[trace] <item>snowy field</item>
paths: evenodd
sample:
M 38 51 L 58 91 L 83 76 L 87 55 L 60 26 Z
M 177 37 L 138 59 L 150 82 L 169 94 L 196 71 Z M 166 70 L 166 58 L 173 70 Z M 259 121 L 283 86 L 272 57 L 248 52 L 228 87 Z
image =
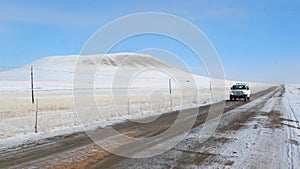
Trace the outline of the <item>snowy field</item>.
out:
M 87 89 L 93 91 L 93 96 L 83 88 L 74 90 L 73 83 L 74 72 L 77 56 L 65 56 L 47 57 L 30 64 L 34 66 L 34 86 L 36 104 L 31 103 L 30 76 L 30 68 L 28 65 L 21 68 L 4 72 L 0 72 L 0 141 L 17 138 L 21 136 L 42 135 L 52 133 L 65 131 L 80 130 L 82 126 L 100 125 L 104 125 L 118 120 L 167 112 L 171 110 L 180 109 L 186 107 L 195 107 L 223 100 L 228 99 L 229 89 L 235 81 L 225 81 L 225 91 L 219 92 L 220 95 L 212 99 L 210 93 L 210 81 L 207 77 L 192 75 L 177 69 L 148 55 L 136 54 L 116 54 L 114 55 L 106 55 L 104 59 L 102 55 L 87 56 L 85 60 L 81 60 L 80 65 L 87 68 L 92 64 L 98 63 L 101 58 L 102 60 L 93 80 L 93 89 Z M 74 110 L 79 106 L 74 104 L 73 92 L 77 93 L 76 98 L 83 102 L 87 101 L 86 117 L 80 116 Z M 138 71 L 148 66 L 147 70 L 143 71 L 132 78 L 129 85 L 121 85 L 115 82 L 121 82 L 126 79 L 126 72 Z M 253 93 L 269 88 L 272 84 L 249 83 L 251 89 Z M 120 60 L 125 56 L 129 56 L 133 58 L 134 64 L 122 63 L 122 72 L 118 71 L 121 64 Z M 35 117 L 36 107 L 38 102 L 38 128 L 39 134 L 34 134 Z M 169 94 L 169 79 L 171 79 L 172 95 Z M 95 106 L 98 111 L 92 112 Z M 87 102 L 91 100 L 95 101 L 93 103 Z M 295 96 L 289 95 L 289 97 L 297 97 Z M 291 103 L 296 105 L 299 103 Z

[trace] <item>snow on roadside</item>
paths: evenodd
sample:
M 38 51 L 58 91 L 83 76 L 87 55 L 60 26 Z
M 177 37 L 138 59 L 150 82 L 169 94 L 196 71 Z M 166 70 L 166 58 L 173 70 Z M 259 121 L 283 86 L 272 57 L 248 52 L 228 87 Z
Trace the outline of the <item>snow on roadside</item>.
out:
M 242 130 L 232 131 L 234 132 L 219 133 L 215 133 L 215 136 L 229 139 L 229 141 L 217 149 L 212 148 L 212 150 L 208 152 L 219 156 L 216 162 L 204 161 L 203 165 L 207 168 L 296 168 L 300 166 L 300 132 L 299 128 L 300 106 L 300 85 L 286 85 L 284 94 L 277 93 L 265 103 L 263 107 L 256 110 L 257 115 L 245 124 Z M 247 110 L 247 107 L 256 102 L 260 102 L 261 98 L 250 103 L 240 107 L 226 114 L 223 119 L 227 117 L 227 115 L 232 114 L 235 112 L 243 113 L 243 111 Z M 276 113 L 280 113 L 277 117 Z
M 94 123 L 87 125 L 88 124 L 81 125 L 85 122 L 79 120 L 77 116 L 76 112 L 68 110 L 44 111 L 39 112 L 38 117 L 38 129 L 39 133 L 34 133 L 35 112 L 30 112 L 24 115 L 20 116 L 14 116 L 7 118 L 2 118 L 0 121 L 0 149 L 9 146 L 22 144 L 29 140 L 37 140 L 50 137 L 84 131 L 84 129 L 91 129 L 95 128 L 99 126 L 103 127 L 108 125 L 121 122 L 128 119 L 139 122 L 137 121 L 146 117 L 157 115 L 173 110 L 177 110 L 207 105 L 213 103 L 211 102 L 200 102 L 204 99 L 201 97 L 207 97 L 205 92 L 196 102 L 179 106 L 175 106 L 171 108 L 142 112 L 137 112 L 130 114 L 122 114 L 121 116 L 111 115 L 105 120 L 101 119 L 95 119 Z M 110 107 L 108 112 L 113 112 Z M 137 105 L 137 110 L 140 110 L 139 106 Z
M 300 84 L 298 85 L 286 85 L 285 88 L 285 92 L 283 102 L 284 107 L 283 108 L 284 113 L 285 111 L 284 118 L 288 119 L 284 121 L 286 132 L 285 134 L 286 140 L 289 143 L 286 148 L 287 150 L 287 155 L 290 157 L 287 159 L 287 163 L 290 164 L 290 168 L 296 168 L 300 166 L 300 127 L 299 123 L 300 117 Z
M 137 54 L 135 61 L 139 66 L 143 67 L 150 64 L 155 67 L 169 70 L 175 74 L 181 75 L 179 80 L 186 86 L 181 88 L 189 88 L 193 77 L 198 88 L 197 93 L 193 89 L 180 92 L 173 81 L 172 86 L 173 105 L 169 100 L 168 77 L 164 74 L 151 71 L 145 72 L 133 81 L 133 90 L 129 91 L 130 102 L 124 98 L 120 107 L 124 107 L 122 114 L 116 111 L 111 94 L 111 82 L 114 78 L 114 74 L 118 67 L 112 65 L 117 65 L 124 56 L 132 54 L 121 54 L 109 55 L 95 78 L 95 100 L 99 102 L 98 108 L 101 109 L 101 114 L 105 118 L 96 117 L 92 123 L 86 123 L 85 119 L 78 119 L 78 115 L 74 110 L 72 89 L 73 85 L 74 67 L 77 62 L 77 56 L 63 56 L 47 57 L 33 63 L 35 84 L 34 82 L 35 97 L 39 99 L 38 124 L 38 131 L 44 134 L 51 134 L 59 131 L 76 129 L 79 126 L 93 125 L 95 123 L 103 125 L 112 121 L 119 120 L 125 120 L 129 118 L 140 118 L 151 115 L 164 113 L 173 110 L 198 106 L 227 99 L 229 94 L 229 88 L 234 82 L 230 81 L 226 81 L 226 86 L 227 90 L 224 98 L 219 97 L 211 102 L 209 86 L 210 79 L 207 77 L 192 75 L 173 68 L 159 61 L 148 56 Z M 22 68 L 4 72 L 0 72 L 0 104 L 1 108 L 0 113 L 0 144 L 7 140 L 34 135 L 35 113 L 35 105 L 31 104 L 30 75 L 30 68 L 28 65 Z M 271 86 L 270 84 L 250 83 L 249 84 L 253 93 L 263 90 Z M 98 60 L 101 59 L 97 56 L 91 56 L 81 62 L 86 67 Z M 92 112 L 87 111 L 87 116 L 91 117 Z M 86 97 L 83 90 L 82 96 Z M 224 93 L 219 92 L 222 97 Z

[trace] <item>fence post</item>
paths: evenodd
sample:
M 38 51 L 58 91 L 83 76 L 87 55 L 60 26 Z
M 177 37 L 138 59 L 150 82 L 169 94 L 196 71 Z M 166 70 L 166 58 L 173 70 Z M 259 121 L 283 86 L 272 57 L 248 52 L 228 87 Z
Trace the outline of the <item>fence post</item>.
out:
M 31 65 L 31 93 L 32 99 L 31 97 L 32 101 L 32 105 L 34 102 L 34 96 L 33 83 L 33 68 Z
M 130 115 L 130 100 L 128 98 L 127 110 L 128 108 L 128 115 Z
M 37 124 L 38 126 L 38 99 L 36 99 L 36 105 L 35 118 L 35 133 L 38 133 L 37 126 L 38 128 Z
M 172 108 L 172 92 L 171 83 L 171 79 L 169 79 L 169 87 L 170 101 L 170 105 Z

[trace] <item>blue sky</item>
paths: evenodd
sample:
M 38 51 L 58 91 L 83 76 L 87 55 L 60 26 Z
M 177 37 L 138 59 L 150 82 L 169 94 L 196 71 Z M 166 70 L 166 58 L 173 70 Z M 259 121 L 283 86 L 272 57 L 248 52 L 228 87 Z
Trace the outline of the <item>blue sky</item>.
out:
M 163 1 L 147 1 L 143 0 L 129 1 L 96 1 L 88 0 L 84 1 L 70 0 L 60 1 L 56 0 L 48 1 L 18 1 L 12 0 L 8 1 L 2 0 L 0 4 L 0 34 L 1 38 L 0 45 L 0 67 L 16 67 L 24 65 L 46 56 L 59 55 L 78 54 L 85 43 L 92 34 L 107 23 L 122 16 L 142 12 L 160 12 L 169 13 L 183 18 L 195 25 L 205 33 L 216 49 L 222 62 L 227 79 L 234 80 L 285 83 L 300 83 L 299 73 L 300 69 L 300 1 L 238 1 L 213 1 L 201 1 L 197 0 L 183 1 L 173 1 L 169 0 Z M 127 45 L 120 45 L 115 51 L 131 52 L 144 47 L 164 47 L 178 55 L 183 51 L 175 47 L 168 48 L 167 41 L 162 41 L 156 45 L 145 44 L 138 47 L 134 45 L 139 39 Z M 192 66 L 197 66 L 185 56 L 180 56 Z M 155 36 L 151 41 L 156 41 Z

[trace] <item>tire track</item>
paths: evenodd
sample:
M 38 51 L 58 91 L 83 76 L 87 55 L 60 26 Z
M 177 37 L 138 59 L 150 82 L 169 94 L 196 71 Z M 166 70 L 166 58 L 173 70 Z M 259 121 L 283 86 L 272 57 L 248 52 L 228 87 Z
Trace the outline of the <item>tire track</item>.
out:
M 63 154 L 67 154 L 82 147 L 91 147 L 95 145 L 87 135 L 83 132 L 80 132 L 69 135 L 59 136 L 38 141 L 39 142 L 29 142 L 19 146 L 9 148 L 0 152 L 0 168 L 8 168 L 6 167 L 21 168 L 31 166 L 37 164 L 41 164 L 55 158 L 57 156 Z M 145 124 L 141 124 L 135 123 L 131 121 L 127 121 L 110 126 L 121 132 L 132 136 L 139 137 L 147 137 L 159 134 L 165 131 L 168 127 L 168 126 L 172 125 L 178 114 L 178 111 L 162 114 L 158 119 L 151 123 Z M 86 165 L 89 167 L 98 166 L 99 164 L 103 164 L 103 166 L 109 166 L 109 164 L 113 164 L 115 160 L 121 161 L 127 158 L 117 156 L 112 154 L 108 154 L 105 158 L 100 158 L 100 163 L 99 161 Z M 205 122 L 210 105 L 207 106 L 199 107 L 196 121 L 193 127 L 197 127 Z M 243 101 L 234 101 L 232 102 L 226 101 L 224 114 L 225 113 L 247 103 Z M 276 86 L 252 95 L 252 99 L 250 102 L 262 96 L 275 90 Z M 72 159 L 70 159 L 70 166 L 72 166 Z

